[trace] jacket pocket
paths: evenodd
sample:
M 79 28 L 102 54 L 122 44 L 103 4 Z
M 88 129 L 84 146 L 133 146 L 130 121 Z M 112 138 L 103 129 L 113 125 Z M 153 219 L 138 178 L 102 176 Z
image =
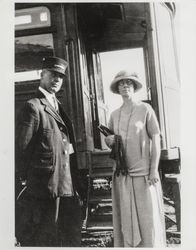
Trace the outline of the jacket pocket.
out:
M 39 153 L 36 153 L 34 160 L 33 167 L 33 172 L 36 174 L 52 174 L 54 171 L 53 156 L 53 152 L 43 152 Z
M 42 133 L 40 135 L 38 149 L 39 147 L 39 151 L 44 152 L 48 152 L 52 151 L 53 147 L 53 143 L 54 143 L 53 137 L 54 135 L 53 130 L 49 129 L 43 129 Z

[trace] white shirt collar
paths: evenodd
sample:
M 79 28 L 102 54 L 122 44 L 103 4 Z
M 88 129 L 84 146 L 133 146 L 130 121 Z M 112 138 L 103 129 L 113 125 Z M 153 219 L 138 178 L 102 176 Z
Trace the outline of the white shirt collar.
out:
M 55 94 L 54 93 L 50 93 L 40 86 L 39 85 L 39 89 L 45 96 L 47 99 L 49 97 L 50 99 L 53 95 L 55 98 Z
M 54 93 L 50 93 L 43 88 L 39 86 L 39 88 L 38 89 L 43 93 L 46 98 L 50 103 L 54 108 L 54 103 L 52 98 L 56 96 L 55 95 Z

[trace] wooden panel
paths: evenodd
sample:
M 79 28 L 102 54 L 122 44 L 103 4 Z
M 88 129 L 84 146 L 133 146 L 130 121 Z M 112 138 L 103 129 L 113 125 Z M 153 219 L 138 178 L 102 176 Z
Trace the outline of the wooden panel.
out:
M 95 111 L 97 115 L 96 116 L 96 121 L 95 121 L 97 126 L 100 124 L 106 125 L 107 121 L 107 106 L 105 105 L 103 87 L 103 83 L 102 79 L 101 66 L 99 54 L 95 52 L 94 51 L 92 55 L 93 57 L 94 77 L 95 93 L 96 110 Z M 107 149 L 107 147 L 104 141 L 104 140 L 103 136 L 101 136 L 99 131 L 96 126 L 94 132 L 96 134 L 96 138 L 95 136 L 96 142 L 96 147 L 99 148 L 103 149 Z
M 145 33 L 145 26 L 142 25 L 145 20 L 144 18 L 140 19 L 141 18 L 127 18 L 127 20 L 126 21 L 118 20 L 107 20 L 104 31 L 102 34 L 102 36 L 113 36 L 115 37 L 121 35 L 127 34 L 131 34 L 133 35 L 137 33 Z
M 88 150 L 92 151 L 94 147 L 93 137 L 93 133 L 92 128 L 93 130 L 92 121 L 91 108 L 89 104 L 90 104 L 90 99 L 89 94 L 86 94 L 86 92 L 83 92 L 84 109 L 84 116 L 85 126 L 86 142 L 87 140 L 86 146 L 86 150 Z
M 101 52 L 108 51 L 133 48 L 143 47 L 145 43 L 145 33 L 136 33 L 134 34 L 129 34 L 113 37 L 104 37 L 100 39 L 97 39 L 89 41 L 89 45 L 92 49 L 96 49 L 97 52 Z
M 144 19 L 145 19 L 145 3 L 141 2 L 142 3 L 136 2 L 132 2 L 134 3 L 125 3 L 123 4 L 125 13 L 127 19 L 131 17 L 131 18 Z
M 94 147 L 93 136 L 92 114 L 91 109 L 91 103 L 90 86 L 88 70 L 87 63 L 87 57 L 84 45 L 82 41 L 78 41 L 79 47 L 79 54 L 80 66 L 81 86 L 82 95 L 83 99 L 83 114 L 84 118 L 85 134 L 86 146 L 86 150 L 88 150 L 92 151 Z
M 96 49 L 98 51 L 105 51 L 114 49 L 118 49 L 133 46 L 138 46 L 138 43 L 142 44 L 141 43 L 145 38 L 146 31 L 145 10 L 145 3 L 134 3 L 122 4 L 116 3 L 108 4 L 110 3 L 104 4 L 93 4 L 79 5 L 79 16 L 80 24 L 84 33 L 86 37 L 86 41 L 92 49 Z M 114 4 L 116 10 L 119 5 L 119 10 L 113 13 L 109 13 L 114 10 Z M 121 12 L 121 15 L 118 14 Z
M 81 169 L 90 169 L 91 163 L 91 153 L 89 152 L 78 152 L 78 168 Z
M 160 63 L 161 81 L 161 93 L 163 101 L 163 106 L 165 129 L 165 139 L 167 148 L 179 147 L 180 143 L 180 91 L 179 74 L 177 60 L 175 41 L 172 16 L 169 10 L 165 5 L 159 4 L 154 4 L 155 18 L 157 29 L 156 31 L 157 35 L 158 50 Z M 167 37 L 167 39 L 164 38 Z
M 110 151 L 94 151 L 92 154 L 92 169 L 95 169 L 102 168 L 101 172 L 102 171 L 107 170 L 109 168 L 113 168 L 115 164 L 115 161 L 109 157 L 110 153 Z
M 77 22 L 75 13 L 75 9 L 73 4 L 67 5 L 67 3 L 64 7 L 64 21 L 65 37 L 64 35 L 66 59 L 69 63 L 67 80 L 66 90 L 69 94 L 69 95 L 66 101 L 70 111 L 75 127 L 77 141 L 77 145 L 78 151 L 85 151 L 87 148 L 87 139 L 85 126 L 84 107 L 84 102 L 88 101 L 86 98 L 87 96 L 84 97 L 83 92 L 83 80 L 81 76 L 81 70 L 84 70 L 81 67 L 80 52 L 78 36 L 77 31 Z

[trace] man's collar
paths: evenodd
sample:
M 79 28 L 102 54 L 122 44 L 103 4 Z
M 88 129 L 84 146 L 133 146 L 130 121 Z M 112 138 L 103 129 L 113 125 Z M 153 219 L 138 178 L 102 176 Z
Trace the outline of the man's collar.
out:
M 39 87 L 38 89 L 43 93 L 46 98 L 49 97 L 49 98 L 53 96 L 55 96 L 55 94 L 54 93 L 50 93 L 40 86 Z

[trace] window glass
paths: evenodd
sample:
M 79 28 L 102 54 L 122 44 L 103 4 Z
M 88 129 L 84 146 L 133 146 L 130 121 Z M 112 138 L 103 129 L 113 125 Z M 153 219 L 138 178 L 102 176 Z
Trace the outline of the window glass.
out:
M 21 30 L 25 29 L 42 27 L 46 27 L 51 25 L 51 21 L 49 9 L 45 7 L 35 7 L 33 8 L 24 9 L 16 10 L 15 13 L 15 30 Z
M 51 56 L 54 54 L 54 50 L 53 39 L 52 34 L 40 34 L 42 35 L 38 35 L 19 37 L 15 38 L 15 82 L 24 81 L 34 80 L 39 79 L 39 73 L 41 69 L 42 59 L 47 56 Z
M 110 90 L 110 85 L 116 74 L 121 70 L 128 70 L 132 72 L 136 72 L 138 76 L 141 80 L 143 84 L 143 88 L 137 92 L 136 91 L 136 96 L 138 100 L 148 100 L 146 81 L 143 50 L 142 48 L 135 48 L 137 49 L 120 50 L 108 52 L 100 53 L 101 64 L 104 89 L 104 96 L 105 102 L 108 108 L 108 117 L 112 111 L 119 107 L 122 103 L 122 97 L 117 94 L 113 94 Z

